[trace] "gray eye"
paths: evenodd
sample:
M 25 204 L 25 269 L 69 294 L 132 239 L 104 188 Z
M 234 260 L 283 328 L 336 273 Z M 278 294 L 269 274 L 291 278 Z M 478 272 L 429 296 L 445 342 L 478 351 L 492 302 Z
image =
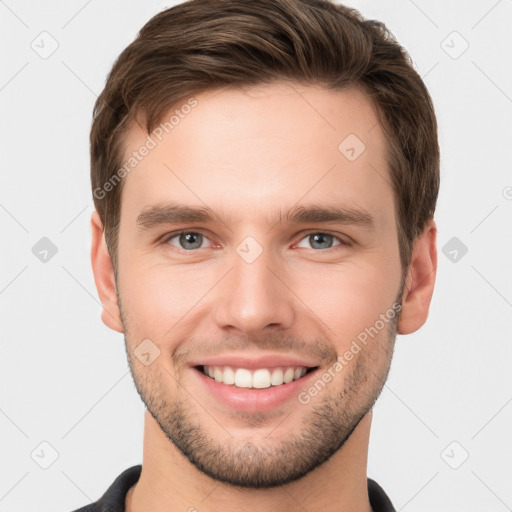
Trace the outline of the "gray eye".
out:
M 339 238 L 329 234 L 320 232 L 318 233 L 313 233 L 306 236 L 303 240 L 308 240 L 308 241 L 313 249 L 318 249 L 323 250 L 331 248 L 335 245 L 340 245 L 332 243 Z
M 191 232 L 184 232 L 171 237 L 168 241 L 172 245 L 176 245 L 171 243 L 171 240 L 178 238 L 179 244 L 179 248 L 186 250 L 192 250 L 196 249 L 201 248 L 203 241 L 203 235 L 199 233 Z

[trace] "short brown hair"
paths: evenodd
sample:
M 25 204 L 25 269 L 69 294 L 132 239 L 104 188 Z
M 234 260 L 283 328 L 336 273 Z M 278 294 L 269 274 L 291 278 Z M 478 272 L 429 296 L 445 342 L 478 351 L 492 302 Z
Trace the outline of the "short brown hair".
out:
M 291 81 L 336 90 L 359 86 L 375 105 L 389 148 L 387 159 L 393 188 L 402 268 L 406 269 L 410 262 L 413 241 L 433 216 L 439 188 L 439 153 L 436 118 L 431 98 L 421 78 L 413 68 L 410 57 L 381 22 L 364 19 L 358 11 L 326 0 L 189 0 L 156 15 L 146 23 L 136 38 L 120 55 L 109 74 L 105 87 L 95 103 L 90 139 L 91 179 L 95 207 L 103 224 L 107 245 L 115 271 L 117 266 L 117 245 L 123 180 L 116 186 L 105 187 L 123 164 L 123 132 L 141 115 L 149 135 L 172 106 L 190 95 L 213 89 L 240 87 L 283 81 Z

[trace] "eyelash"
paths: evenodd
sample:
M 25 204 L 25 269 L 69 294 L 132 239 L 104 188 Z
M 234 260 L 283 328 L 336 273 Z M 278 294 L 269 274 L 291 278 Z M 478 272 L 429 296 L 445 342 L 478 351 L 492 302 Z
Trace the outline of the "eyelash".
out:
M 335 239 L 340 242 L 339 244 L 327 249 L 311 249 L 312 251 L 317 252 L 325 252 L 333 250 L 337 247 L 346 246 L 346 247 L 351 246 L 351 243 L 334 234 L 327 231 L 309 231 L 311 232 L 301 233 L 302 237 L 297 241 L 300 242 L 307 237 L 313 234 L 319 234 L 331 236 Z M 180 231 L 171 233 L 163 236 L 161 243 L 170 245 L 169 241 L 183 234 L 199 234 L 208 239 L 210 238 L 205 234 L 200 231 L 192 230 L 182 230 Z M 175 246 L 171 246 L 179 251 L 187 253 L 191 253 L 195 252 L 200 249 L 186 250 Z

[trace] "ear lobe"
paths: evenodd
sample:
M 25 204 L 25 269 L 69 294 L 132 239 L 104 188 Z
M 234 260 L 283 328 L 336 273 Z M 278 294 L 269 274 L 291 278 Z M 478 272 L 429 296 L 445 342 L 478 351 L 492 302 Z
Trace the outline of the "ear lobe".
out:
M 398 325 L 398 334 L 410 334 L 417 330 L 426 322 L 435 282 L 437 267 L 437 249 L 436 245 L 437 231 L 435 222 L 432 218 L 425 227 L 421 235 L 414 240 L 411 261 L 408 270 L 402 298 L 402 308 Z
M 123 332 L 123 326 L 117 299 L 115 277 L 111 260 L 104 237 L 103 226 L 97 211 L 93 211 L 91 218 L 92 237 L 91 252 L 91 260 L 95 283 L 103 308 L 101 318 L 104 324 L 108 327 L 118 332 Z

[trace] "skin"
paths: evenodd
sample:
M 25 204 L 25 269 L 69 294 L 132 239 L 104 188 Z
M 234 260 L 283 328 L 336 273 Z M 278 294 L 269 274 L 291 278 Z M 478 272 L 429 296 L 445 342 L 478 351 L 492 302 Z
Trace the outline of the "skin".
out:
M 209 91 L 195 96 L 198 104 L 124 179 L 116 277 L 105 243 L 101 221 L 95 211 L 92 216 L 92 263 L 96 285 L 103 305 L 102 320 L 109 327 L 124 334 L 128 359 L 137 389 L 146 405 L 142 475 L 125 499 L 127 512 L 182 510 L 236 510 L 285 511 L 302 507 L 309 511 L 370 511 L 366 475 L 372 407 L 383 386 L 390 367 L 396 334 L 414 333 L 426 321 L 436 275 L 436 226 L 432 219 L 414 243 L 411 264 L 404 274 L 400 264 L 394 201 L 386 160 L 387 145 L 375 111 L 367 97 L 360 90 L 331 91 L 318 87 L 279 83 L 243 89 Z M 271 411 L 236 411 L 203 389 L 188 362 L 206 356 L 231 353 L 255 354 L 289 353 L 314 359 L 325 372 L 365 328 L 372 326 L 397 300 L 403 304 L 400 316 L 387 323 L 307 405 L 294 398 Z M 374 218 L 373 226 L 343 222 L 291 224 L 276 217 L 276 210 L 315 203 L 363 210 Z M 137 224 L 137 216 L 151 205 L 169 201 L 211 209 L 218 216 L 213 223 L 196 222 L 160 225 L 144 231 Z M 337 148 L 351 132 L 365 144 L 365 150 L 355 161 L 349 161 Z M 248 235 L 263 248 L 260 257 L 248 264 L 235 250 Z M 159 349 L 161 354 L 147 367 L 135 355 L 134 349 L 147 338 Z M 135 122 L 126 135 L 126 157 L 143 144 L 148 135 Z M 191 242 L 170 235 L 182 229 L 205 236 Z M 318 243 L 309 235 L 328 233 Z

